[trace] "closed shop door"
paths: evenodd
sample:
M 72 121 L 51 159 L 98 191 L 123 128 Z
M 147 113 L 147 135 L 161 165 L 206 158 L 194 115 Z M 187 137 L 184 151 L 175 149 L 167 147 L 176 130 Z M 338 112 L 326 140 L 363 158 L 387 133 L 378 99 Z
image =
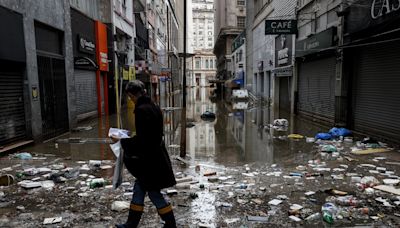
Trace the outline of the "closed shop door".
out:
M 335 71 L 336 62 L 335 57 L 326 58 L 299 63 L 298 86 L 298 98 L 297 109 L 299 113 L 309 115 L 330 122 L 334 122 L 335 96 Z
M 288 77 L 280 77 L 279 80 L 279 107 L 280 109 L 285 111 L 290 112 L 290 78 Z
M 55 137 L 63 133 L 68 131 L 69 127 L 66 84 L 65 69 L 65 60 L 43 56 L 37 56 L 38 69 L 40 88 L 41 111 L 42 117 L 42 124 L 43 138 L 47 139 Z
M 94 71 L 83 70 L 75 69 L 74 73 L 75 79 L 76 94 L 77 94 L 76 98 L 76 102 L 77 114 L 80 115 L 89 113 L 97 111 L 97 102 L 98 100 L 97 95 L 96 76 L 96 72 Z
M 23 94 L 23 72 L 16 69 L 21 69 L 21 66 L 10 67 L 13 64 L 4 64 L 0 63 L 0 108 L 1 112 L 0 117 L 0 146 L 4 146 L 11 143 L 24 139 L 26 136 L 26 129 L 25 114 Z
M 388 43 L 370 46 L 366 48 L 362 48 L 354 52 L 359 54 L 355 57 L 355 62 L 354 66 L 356 70 L 356 75 L 354 84 L 355 90 L 353 108 L 354 106 L 354 129 L 361 132 L 374 136 L 374 135 L 400 142 L 400 123 L 399 119 L 400 113 L 400 94 L 399 90 L 400 86 L 400 43 L 395 42 Z

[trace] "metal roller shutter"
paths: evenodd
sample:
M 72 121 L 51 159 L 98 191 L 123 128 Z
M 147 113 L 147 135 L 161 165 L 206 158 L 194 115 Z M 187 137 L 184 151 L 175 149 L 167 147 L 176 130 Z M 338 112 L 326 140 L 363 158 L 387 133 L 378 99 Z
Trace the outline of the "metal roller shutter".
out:
M 74 76 L 75 74 L 75 82 L 77 97 L 76 95 L 76 99 L 77 114 L 80 115 L 89 113 L 97 111 L 97 92 L 96 79 L 96 75 L 95 71 L 79 70 L 75 68 Z
M 0 146 L 6 145 L 16 141 L 24 139 L 26 136 L 26 132 L 25 113 L 23 95 L 23 74 L 19 72 L 0 72 L 0 108 L 1 112 L 0 117 Z
M 400 113 L 400 94 L 399 90 L 400 86 L 400 43 L 396 42 L 389 43 L 371 46 L 357 50 L 358 54 L 355 59 L 356 75 L 354 105 L 354 130 L 362 132 L 371 135 L 379 136 L 400 142 L 400 137 L 399 133 L 400 125 L 399 117 Z
M 305 114 L 310 115 L 316 118 L 320 118 L 330 122 L 334 122 L 335 98 L 335 82 L 336 62 L 335 57 L 331 57 L 302 63 L 299 64 L 298 89 L 298 102 L 297 107 L 299 112 Z

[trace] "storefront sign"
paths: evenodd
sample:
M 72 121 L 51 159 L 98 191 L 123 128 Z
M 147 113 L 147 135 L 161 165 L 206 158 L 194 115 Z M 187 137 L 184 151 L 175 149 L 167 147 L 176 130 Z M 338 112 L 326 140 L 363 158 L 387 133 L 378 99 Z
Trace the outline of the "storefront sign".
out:
M 299 41 L 296 42 L 296 57 L 302 57 L 309 54 L 318 52 L 328 48 L 332 46 L 333 44 L 333 40 L 335 28 L 331 28 L 329 29 L 324 31 L 306 39 Z
M 74 65 L 76 68 L 80 68 L 89 69 L 87 68 L 93 69 L 97 69 L 98 67 L 96 63 L 91 59 L 87 57 L 75 57 L 74 60 Z
M 94 42 L 80 35 L 78 35 L 79 52 L 80 51 L 85 53 L 94 54 L 95 52 L 96 47 L 94 43 Z
M 348 14 L 345 20 L 346 26 L 346 33 L 352 34 L 367 29 L 372 30 L 369 32 L 381 32 L 395 28 L 397 28 L 398 22 L 400 19 L 400 0 L 359 0 L 350 5 L 346 10 Z
M 292 44 L 293 40 L 292 35 L 281 35 L 277 37 L 276 36 L 275 45 L 275 52 L 276 60 L 275 58 L 276 67 L 283 66 L 287 66 L 292 64 Z
M 265 23 L 265 35 L 282 34 L 296 34 L 297 32 L 297 20 L 266 20 Z
M 98 21 L 95 22 L 96 43 L 96 51 L 97 61 L 99 64 L 99 70 L 102 71 L 108 72 L 109 68 L 108 63 L 108 57 L 107 36 L 107 30 L 106 25 Z
M 291 77 L 293 74 L 293 67 L 285 67 L 281 68 L 277 68 L 272 71 L 275 75 L 277 77 Z
M 371 10 L 371 15 L 372 19 L 377 19 L 383 16 L 388 14 L 393 13 L 400 10 L 400 0 L 374 0 L 372 1 Z

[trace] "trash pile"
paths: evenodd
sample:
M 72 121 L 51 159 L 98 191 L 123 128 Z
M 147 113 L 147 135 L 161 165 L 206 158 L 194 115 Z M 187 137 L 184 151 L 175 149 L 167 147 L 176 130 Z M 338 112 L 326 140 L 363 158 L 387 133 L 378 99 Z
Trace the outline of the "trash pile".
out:
M 306 144 L 312 150 L 300 152 L 309 154 L 312 159 L 300 160 L 289 154 L 286 160 L 291 162 L 272 164 L 216 164 L 209 161 L 177 158 L 172 160 L 178 185 L 162 191 L 173 205 L 178 224 L 182 226 L 211 227 L 251 227 L 311 225 L 321 227 L 327 224 L 350 226 L 357 224 L 400 227 L 400 190 L 399 186 L 400 158 L 396 153 L 374 155 L 378 149 L 388 151 L 392 150 L 386 144 L 369 139 L 357 141 L 344 129 L 333 129 L 327 133 L 332 138 L 309 137 L 297 134 L 286 135 L 286 139 Z M 133 194 L 133 178 L 124 170 L 124 181 L 116 191 L 112 189 L 112 179 L 115 162 L 107 160 L 74 161 L 43 155 L 33 155 L 28 152 L 8 156 L 10 160 L 17 164 L 0 168 L 0 205 L 0 209 L 8 211 L 0 220 L 0 226 L 5 225 L 21 226 L 29 221 L 32 228 L 52 223 L 63 226 L 86 225 L 90 227 L 100 224 L 114 224 L 123 222 L 126 218 L 130 200 Z M 160 222 L 156 210 L 147 199 L 142 223 L 151 226 L 159 226 Z M 276 122 L 273 128 L 279 131 L 287 127 L 288 123 L 282 120 Z M 177 149 L 179 145 L 170 145 L 169 149 Z M 35 214 L 36 210 L 42 211 L 39 215 Z

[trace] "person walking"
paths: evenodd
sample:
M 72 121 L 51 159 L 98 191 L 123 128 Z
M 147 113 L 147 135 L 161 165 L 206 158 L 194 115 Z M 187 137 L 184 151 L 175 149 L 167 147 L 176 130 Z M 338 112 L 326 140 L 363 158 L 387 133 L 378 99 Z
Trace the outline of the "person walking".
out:
M 132 138 L 122 139 L 111 137 L 114 142 L 121 140 L 121 144 L 124 151 L 124 164 L 131 174 L 136 177 L 133 190 L 134 191 L 129 211 L 128 219 L 125 224 L 115 225 L 119 228 L 130 228 L 137 227 L 139 223 L 144 210 L 144 199 L 147 193 L 151 201 L 155 205 L 162 220 L 165 221 L 164 228 L 176 228 L 176 223 L 171 204 L 166 201 L 160 191 L 162 189 L 174 186 L 176 182 L 172 168 L 170 159 L 164 143 L 163 137 L 164 133 L 163 126 L 163 116 L 160 108 L 146 95 L 146 91 L 143 83 L 138 80 L 133 80 L 126 85 L 125 91 L 129 97 L 135 104 L 135 108 L 134 112 L 135 116 L 136 135 Z

